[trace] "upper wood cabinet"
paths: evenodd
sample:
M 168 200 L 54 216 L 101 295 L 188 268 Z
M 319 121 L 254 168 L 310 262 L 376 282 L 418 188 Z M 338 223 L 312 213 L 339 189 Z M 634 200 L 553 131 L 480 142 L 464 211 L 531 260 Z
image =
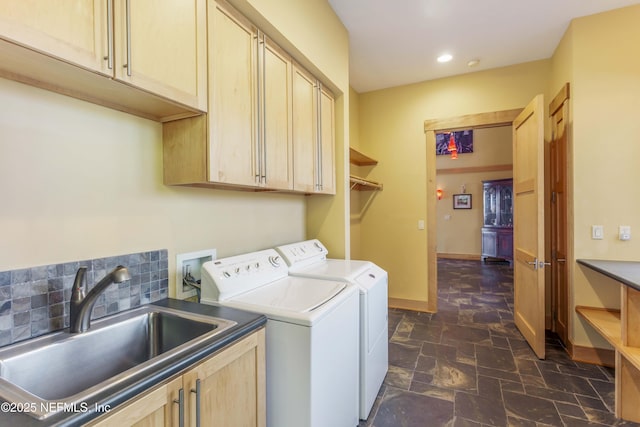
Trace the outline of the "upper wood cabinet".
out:
M 293 190 L 291 130 L 291 60 L 284 52 L 242 15 L 223 2 L 210 1 L 208 10 L 209 112 L 207 117 L 170 122 L 164 124 L 165 184 L 200 184 L 276 190 Z
M 172 119 L 196 114 L 206 110 L 206 0 L 173 1 L 169 0 L 64 0 L 55 1 L 19 0 L 3 0 L 0 4 L 0 76 L 9 78 L 157 120 Z
M 104 0 L 60 0 L 55 2 L 32 0 L 5 0 L 0 3 L 0 37 L 86 68 L 95 71 L 104 73 L 103 58 L 107 52 L 107 42 L 108 24 L 112 18 L 108 18 L 107 5 L 113 4 Z
M 209 156 L 210 172 L 209 180 L 213 182 L 243 185 L 285 190 L 292 190 L 291 124 L 291 102 L 288 95 L 291 78 L 291 61 L 287 55 L 246 18 L 225 3 L 209 1 L 209 92 L 210 112 L 209 116 L 210 144 Z
M 316 78 L 300 66 L 294 63 L 293 72 L 293 142 L 294 164 L 294 189 L 306 193 L 335 194 L 334 111 L 334 100 L 332 94 L 324 88 Z
M 111 52 L 115 78 L 151 92 L 204 111 L 207 107 L 206 88 L 206 0 L 113 0 L 114 28 L 115 47 Z

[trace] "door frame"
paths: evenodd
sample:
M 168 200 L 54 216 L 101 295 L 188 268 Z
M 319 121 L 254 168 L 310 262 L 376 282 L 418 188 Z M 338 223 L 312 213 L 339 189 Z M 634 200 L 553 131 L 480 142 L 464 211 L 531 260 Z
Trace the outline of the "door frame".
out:
M 564 266 L 565 270 L 566 302 L 567 306 L 563 308 L 567 314 L 564 336 L 559 334 L 561 340 L 570 353 L 573 354 L 569 335 L 572 328 L 572 316 L 568 308 L 574 306 L 571 302 L 570 282 L 572 283 L 573 272 L 569 267 L 574 259 L 572 242 L 573 238 L 572 215 L 573 207 L 571 194 L 572 190 L 572 167 L 570 153 L 571 136 L 570 103 L 570 84 L 566 83 L 559 91 L 549 105 L 548 115 L 552 120 L 558 109 L 565 108 L 563 119 L 565 123 L 564 132 L 565 143 L 564 147 L 566 151 L 562 157 L 565 162 L 557 166 L 565 171 L 564 199 L 566 203 L 565 207 L 564 218 L 554 217 L 553 172 L 554 161 L 551 146 L 555 141 L 556 136 L 554 131 L 555 127 L 552 122 L 551 127 L 551 138 L 545 148 L 549 151 L 545 169 L 545 178 L 548 182 L 547 194 L 551 194 L 551 200 L 547 200 L 549 216 L 549 228 L 547 232 L 548 250 L 547 257 L 553 264 L 547 281 L 549 285 L 549 304 L 550 310 L 548 322 L 548 328 L 557 333 L 558 325 L 557 315 L 560 299 L 557 294 L 563 290 L 559 288 L 554 272 L 559 268 L 557 254 L 553 253 L 556 238 L 564 238 L 566 250 Z M 553 231 L 557 229 L 553 221 L 560 221 L 565 228 L 560 237 Z
M 426 237 L 427 241 L 428 295 L 427 307 L 430 312 L 437 312 L 437 229 L 436 206 L 437 199 L 436 192 L 436 174 L 435 133 L 440 132 L 449 132 L 459 130 L 488 128 L 512 125 L 515 118 L 519 115 L 523 108 L 517 109 L 466 115 L 441 119 L 424 120 L 424 131 L 426 135 L 427 191 L 427 218 Z

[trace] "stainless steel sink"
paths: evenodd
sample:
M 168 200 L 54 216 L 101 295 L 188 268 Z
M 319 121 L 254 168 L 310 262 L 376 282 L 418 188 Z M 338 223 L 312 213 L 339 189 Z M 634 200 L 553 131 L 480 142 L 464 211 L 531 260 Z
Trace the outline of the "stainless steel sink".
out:
M 236 324 L 232 321 L 156 306 L 145 306 L 93 322 L 90 330 L 81 334 L 72 334 L 65 330 L 16 344 L 0 349 L 0 398 L 18 404 L 30 403 L 29 414 L 41 420 L 75 404 L 81 410 L 88 400 L 99 393 L 113 389 L 124 382 L 141 379 L 175 358 L 200 348 L 213 341 L 216 335 Z

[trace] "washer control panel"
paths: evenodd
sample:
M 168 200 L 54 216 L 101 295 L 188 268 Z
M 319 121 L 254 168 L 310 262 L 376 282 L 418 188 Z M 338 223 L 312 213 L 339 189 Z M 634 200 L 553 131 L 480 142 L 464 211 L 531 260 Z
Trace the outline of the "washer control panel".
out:
M 324 245 L 317 239 L 310 240 L 294 243 L 277 247 L 276 250 L 281 254 L 285 261 L 290 267 L 294 266 L 299 267 L 312 264 L 327 258 L 328 251 Z
M 213 301 L 223 301 L 237 295 L 265 285 L 288 275 L 288 267 L 278 252 L 273 249 L 269 249 L 236 256 L 218 259 L 204 263 L 202 267 L 202 300 Z

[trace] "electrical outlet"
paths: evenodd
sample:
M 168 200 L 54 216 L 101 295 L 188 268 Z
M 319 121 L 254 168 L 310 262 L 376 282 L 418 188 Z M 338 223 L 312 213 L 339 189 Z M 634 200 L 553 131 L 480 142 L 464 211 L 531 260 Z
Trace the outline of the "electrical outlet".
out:
M 423 220 L 418 220 L 418 229 L 420 230 L 424 230 L 425 228 L 425 221 Z
M 604 234 L 602 225 L 592 225 L 592 239 L 596 240 L 600 240 L 603 239 Z
M 619 240 L 626 241 L 631 239 L 631 227 L 629 226 L 621 226 L 623 225 L 619 226 Z

